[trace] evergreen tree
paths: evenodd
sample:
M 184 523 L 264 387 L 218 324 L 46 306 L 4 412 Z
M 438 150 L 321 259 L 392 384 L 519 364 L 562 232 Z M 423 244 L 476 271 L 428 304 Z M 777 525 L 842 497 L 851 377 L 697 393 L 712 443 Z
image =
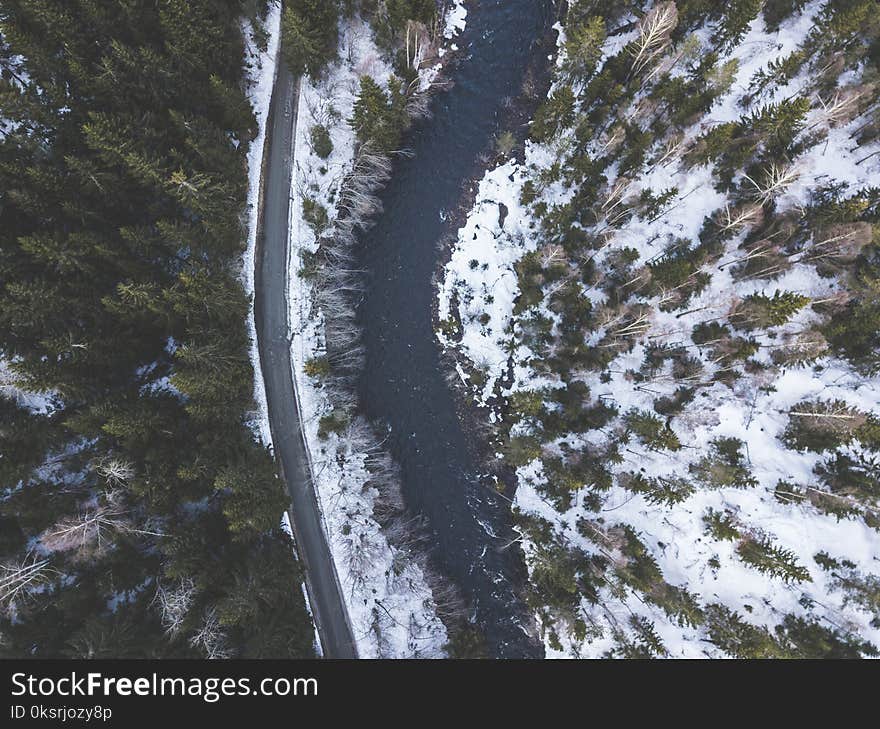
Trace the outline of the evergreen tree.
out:
M 711 488 L 747 488 L 756 486 L 758 482 L 750 473 L 741 450 L 743 443 L 739 439 L 721 437 L 713 440 L 710 444 L 710 453 L 689 467 L 690 472 L 703 484 Z
M 388 152 L 397 150 L 406 121 L 405 102 L 399 81 L 392 78 L 387 92 L 368 76 L 362 76 L 360 80 L 360 91 L 354 106 L 353 113 L 350 123 L 361 145 L 372 145 L 377 151 Z
M 678 450 L 682 447 L 679 439 L 671 428 L 655 415 L 647 411 L 639 411 L 635 410 L 628 413 L 625 420 L 628 430 L 639 438 L 650 450 Z
M 870 251 L 871 258 L 858 266 L 856 280 L 853 287 L 854 297 L 848 305 L 833 315 L 823 331 L 831 346 L 849 360 L 861 371 L 868 374 L 880 371 L 880 265 L 877 261 L 877 251 Z
M 287 618 L 270 621 L 280 630 L 228 629 L 226 655 L 247 652 L 251 640 L 264 640 L 259 654 L 292 655 L 286 646 L 295 634 L 298 656 L 310 653 L 311 629 L 299 592 L 288 580 L 295 565 L 287 542 L 276 531 L 286 498 L 271 462 L 244 423 L 253 390 L 245 320 L 249 306 L 236 274 L 243 245 L 240 221 L 245 202 L 244 144 L 255 136 L 255 117 L 243 92 L 243 46 L 239 2 L 172 0 L 168 2 L 5 0 L 0 7 L 0 94 L 4 123 L 0 143 L 0 348 L 21 387 L 54 394 L 50 416 L 33 414 L 4 399 L 0 403 L 0 477 L 10 493 L 1 506 L 3 560 L 26 561 L 28 549 L 52 543 L 39 586 L 15 612 L 0 615 L 4 655 L 97 656 L 194 655 L 187 635 L 166 635 L 146 587 L 157 579 L 213 582 L 186 629 L 194 632 L 232 587 L 219 576 L 256 569 L 243 556 L 265 543 L 280 567 L 264 579 L 274 583 Z M 71 550 L 60 541 L 63 530 L 109 510 L 113 518 L 99 547 L 90 540 Z M 335 53 L 336 20 L 320 26 L 321 52 Z M 310 17 L 321 19 L 335 4 L 323 3 Z M 106 606 L 125 594 L 112 616 Z
M 731 657 L 743 659 L 782 658 L 790 657 L 788 652 L 779 643 L 765 628 L 753 625 L 747 622 L 738 614 L 719 604 L 711 604 L 706 609 L 709 638 L 714 645 Z
M 767 328 L 784 324 L 795 314 L 806 306 L 810 301 L 809 297 L 793 292 L 777 290 L 772 297 L 761 294 L 755 294 L 745 297 L 730 316 L 731 323 L 738 328 L 744 329 Z
M 571 125 L 575 117 L 574 113 L 575 97 L 571 86 L 564 85 L 555 89 L 537 111 L 530 130 L 533 137 L 540 141 L 549 141 L 562 129 Z
M 747 536 L 738 544 L 736 549 L 737 553 L 744 562 L 754 567 L 759 571 L 780 578 L 786 583 L 812 581 L 808 571 L 798 563 L 794 552 L 773 544 L 769 538 L 761 536 Z
M 567 26 L 562 67 L 563 76 L 568 83 L 582 85 L 588 82 L 593 75 L 602 56 L 602 49 L 605 39 L 605 23 L 601 17 L 594 16 L 582 24 L 571 24 Z
M 291 0 L 282 11 L 282 47 L 285 59 L 294 75 L 306 73 L 314 77 L 319 73 L 326 64 L 336 57 L 338 44 L 338 32 L 339 10 L 337 0 Z
M 775 631 L 780 641 L 786 644 L 794 657 L 805 659 L 855 659 L 867 656 L 874 657 L 878 655 L 878 649 L 870 643 L 836 629 L 824 626 L 818 622 L 793 615 L 787 615 Z
M 724 50 L 732 48 L 738 44 L 747 31 L 750 23 L 756 18 L 764 4 L 764 0 L 732 0 L 723 6 L 722 17 L 713 40 Z

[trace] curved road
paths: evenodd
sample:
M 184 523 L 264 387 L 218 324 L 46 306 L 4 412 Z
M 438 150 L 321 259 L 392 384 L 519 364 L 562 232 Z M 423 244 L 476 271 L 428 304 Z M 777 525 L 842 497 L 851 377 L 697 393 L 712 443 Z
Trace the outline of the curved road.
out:
M 357 658 L 356 649 L 313 486 L 309 461 L 300 420 L 290 352 L 287 297 L 289 248 L 289 210 L 294 141 L 299 91 L 298 84 L 280 58 L 268 120 L 267 148 L 264 152 L 262 217 L 259 221 L 255 268 L 255 320 L 271 430 L 276 458 L 290 495 L 292 524 L 297 551 L 305 566 L 306 584 L 324 655 L 328 658 Z

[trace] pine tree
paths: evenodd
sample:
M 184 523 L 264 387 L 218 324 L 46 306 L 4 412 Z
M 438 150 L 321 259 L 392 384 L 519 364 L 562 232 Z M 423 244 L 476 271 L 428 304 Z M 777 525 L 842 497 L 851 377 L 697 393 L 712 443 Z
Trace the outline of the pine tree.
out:
M 230 531 L 239 538 L 247 538 L 254 535 L 268 532 L 278 524 L 279 515 L 288 507 L 288 500 L 279 485 L 273 466 L 266 457 L 258 458 L 255 453 L 250 463 L 224 468 L 217 476 L 213 487 L 223 496 L 223 512 L 229 523 Z
M 755 72 L 749 83 L 750 91 L 746 98 L 749 105 L 762 95 L 766 90 L 783 86 L 796 76 L 807 59 L 803 51 L 797 50 L 786 56 L 771 60 L 767 64 L 766 68 L 762 68 Z M 768 2 L 765 6 L 765 13 L 770 6 Z M 786 2 L 790 0 L 782 0 Z
M 354 106 L 352 117 L 349 122 L 354 130 L 361 145 L 371 145 L 381 152 L 393 151 L 397 149 L 406 120 L 403 97 L 399 81 L 390 80 L 388 92 L 384 91 L 373 79 L 363 75 L 360 80 L 360 91 Z
M 755 294 L 745 297 L 730 316 L 730 322 L 738 328 L 745 329 L 766 328 L 783 325 L 795 314 L 806 306 L 810 301 L 809 297 L 793 292 L 777 290 L 772 297 L 761 294 Z
M 748 623 L 739 615 L 721 604 L 711 604 L 706 609 L 707 623 L 710 641 L 721 650 L 734 658 L 749 659 L 783 658 L 789 657 L 788 653 L 765 628 Z
M 298 75 L 317 73 L 321 66 L 321 56 L 317 39 L 313 35 L 311 26 L 301 15 L 287 6 L 282 13 L 282 46 L 285 61 L 293 74 Z
M 328 129 L 324 125 L 316 124 L 310 128 L 310 139 L 313 151 L 322 159 L 327 159 L 333 151 L 333 143 Z
M 584 23 L 575 25 L 568 25 L 566 29 L 566 36 L 562 66 L 562 74 L 567 83 L 581 85 L 586 84 L 592 77 L 602 56 L 602 47 L 604 43 L 606 34 L 604 20 L 600 17 L 594 16 Z
M 575 97 L 572 88 L 566 84 L 553 90 L 549 97 L 538 109 L 532 122 L 530 130 L 533 137 L 539 141 L 549 141 L 562 129 L 570 126 L 574 120 L 574 111 Z
M 282 16 L 282 47 L 285 58 L 292 72 L 297 75 L 306 73 L 314 77 L 318 75 L 324 66 L 336 56 L 338 43 L 338 6 L 336 0 L 293 0 L 284 10 Z
M 670 506 L 683 502 L 693 494 L 695 490 L 693 484 L 686 479 L 679 477 L 647 477 L 641 474 L 622 474 L 619 478 L 620 485 L 633 492 L 642 494 L 647 502 L 651 504 L 662 504 Z
M 854 440 L 862 429 L 867 433 L 876 422 L 871 417 L 842 401 L 805 401 L 797 404 L 789 412 L 789 422 L 782 437 L 783 441 L 791 448 L 821 452 L 825 450 L 833 450 Z
M 833 493 L 838 495 L 872 503 L 880 497 L 880 456 L 872 455 L 852 455 L 838 451 L 833 457 L 816 466 L 815 471 L 824 485 Z
M 723 541 L 731 541 L 739 539 L 741 535 L 736 523 L 736 521 L 732 513 L 726 510 L 721 512 L 709 508 L 703 517 L 703 522 L 706 528 L 706 532 L 716 540 Z
M 631 636 L 619 630 L 615 635 L 616 647 L 610 652 L 612 657 L 617 656 L 628 659 L 639 659 L 660 658 L 668 656 L 669 652 L 664 645 L 653 623 L 645 617 L 632 615 L 629 621 L 632 632 Z
M 772 32 L 776 31 L 781 23 L 786 19 L 795 13 L 799 13 L 807 4 L 809 0 L 765 0 L 763 7 L 763 15 L 768 31 Z
M 870 374 L 880 371 L 880 266 L 872 264 L 861 267 L 853 287 L 855 296 L 847 306 L 833 315 L 823 331 L 833 349 L 848 359 L 862 372 Z
M 747 32 L 749 25 L 757 16 L 763 6 L 764 0 L 732 0 L 723 6 L 723 15 L 715 34 L 712 40 L 723 50 L 728 50 L 736 46 Z
M 867 656 L 875 657 L 879 654 L 877 648 L 869 642 L 831 627 L 824 626 L 817 621 L 789 614 L 775 630 L 780 642 L 787 645 L 793 656 L 802 659 L 855 659 Z
M 627 413 L 625 420 L 628 431 L 634 434 L 651 450 L 677 450 L 681 449 L 681 443 L 673 430 L 658 417 L 648 411 L 633 410 Z
M 868 611 L 873 617 L 871 624 L 876 628 L 880 625 L 880 577 L 871 574 L 863 575 L 853 568 L 842 570 L 839 564 L 833 574 L 835 587 L 843 591 L 845 595 L 844 599 L 845 603 L 853 603 Z
M 784 155 L 804 126 L 806 117 L 810 110 L 810 100 L 802 96 L 796 96 L 773 104 L 768 104 L 753 114 L 743 119 L 744 126 L 760 137 L 767 147 L 768 155 L 772 158 Z
M 795 553 L 791 551 L 773 544 L 769 538 L 764 536 L 753 536 L 749 535 L 742 539 L 736 547 L 737 553 L 744 562 L 754 567 L 759 571 L 780 578 L 786 583 L 812 581 L 808 571 L 798 563 Z
M 49 418 L 32 413 L 13 399 L 0 395 L 0 469 L 0 483 L 9 488 L 15 487 L 19 482 L 28 480 L 33 470 L 43 462 L 46 452 L 53 440 L 53 428 Z

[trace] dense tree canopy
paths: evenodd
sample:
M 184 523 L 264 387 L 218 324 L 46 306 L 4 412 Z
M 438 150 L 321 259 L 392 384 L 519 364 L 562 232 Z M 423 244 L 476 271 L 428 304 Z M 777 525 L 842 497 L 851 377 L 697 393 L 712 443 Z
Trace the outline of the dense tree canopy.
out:
M 14 594 L 7 588 L 0 597 L 0 650 L 10 655 L 310 655 L 313 634 L 298 585 L 302 577 L 277 522 L 287 501 L 269 455 L 255 441 L 247 424 L 253 389 L 245 321 L 249 303 L 238 279 L 246 188 L 244 153 L 255 132 L 255 119 L 243 91 L 243 42 L 239 18 L 255 4 L 231 0 L 170 0 L 160 3 L 132 0 L 2 0 L 0 10 L 0 353 L 23 388 L 52 394 L 54 404 L 48 417 L 0 399 L 2 561 L 6 569 L 28 570 L 38 578 Z

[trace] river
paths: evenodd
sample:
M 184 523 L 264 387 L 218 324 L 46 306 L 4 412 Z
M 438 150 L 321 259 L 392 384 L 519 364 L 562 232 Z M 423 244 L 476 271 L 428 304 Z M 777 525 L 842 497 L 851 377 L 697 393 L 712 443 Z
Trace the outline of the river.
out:
M 534 621 L 519 595 L 527 575 L 518 546 L 500 549 L 514 539 L 508 502 L 481 483 L 479 462 L 472 446 L 474 441 L 457 415 L 455 399 L 444 379 L 440 348 L 433 331 L 432 308 L 436 294 L 431 280 L 442 254 L 438 242 L 461 222 L 455 213 L 469 184 L 480 170 L 480 155 L 491 150 L 493 137 L 502 130 L 511 99 L 519 96 L 528 66 L 552 52 L 544 42 L 555 15 L 550 0 L 480 0 L 470 3 L 466 29 L 457 40 L 462 56 L 451 72 L 452 89 L 438 93 L 432 101 L 432 118 L 414 127 L 405 141 L 415 156 L 397 161 L 392 179 L 382 195 L 384 211 L 372 229 L 362 236 L 361 265 L 367 272 L 367 288 L 359 312 L 366 350 L 366 364 L 359 387 L 362 404 L 368 417 L 389 427 L 388 445 L 402 467 L 404 497 L 410 510 L 425 517 L 433 539 L 434 555 L 443 571 L 462 589 L 487 640 L 489 655 L 499 658 L 542 658 L 543 651 L 534 634 Z

